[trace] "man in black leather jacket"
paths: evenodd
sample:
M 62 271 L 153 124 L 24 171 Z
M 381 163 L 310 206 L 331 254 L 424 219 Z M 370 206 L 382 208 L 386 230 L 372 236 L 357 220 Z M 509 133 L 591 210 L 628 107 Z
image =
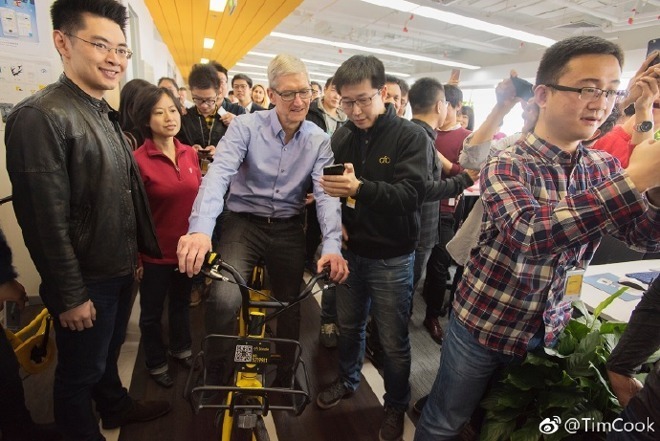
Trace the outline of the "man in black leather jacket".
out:
M 124 340 L 132 302 L 132 286 L 138 251 L 159 257 L 160 252 L 139 172 L 119 127 L 117 115 L 102 97 L 106 91 L 117 87 L 131 54 L 125 42 L 126 8 L 114 0 L 87 1 L 57 0 L 52 4 L 53 40 L 63 62 L 64 72 L 58 81 L 18 104 L 9 116 L 6 127 L 7 167 L 13 188 L 14 208 L 25 242 L 41 278 L 40 295 L 55 319 L 58 359 L 54 388 L 54 409 L 56 424 L 69 440 L 102 440 L 92 406 L 93 399 L 106 429 L 155 418 L 170 410 L 168 402 L 143 402 L 130 398 L 118 375 L 117 360 Z

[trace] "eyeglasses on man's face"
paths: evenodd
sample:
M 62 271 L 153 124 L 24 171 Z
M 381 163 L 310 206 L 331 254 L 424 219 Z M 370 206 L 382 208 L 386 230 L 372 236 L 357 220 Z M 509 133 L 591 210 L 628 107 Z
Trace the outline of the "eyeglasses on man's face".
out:
M 195 104 L 200 106 L 203 105 L 211 106 L 215 105 L 216 102 L 218 97 L 217 96 L 213 98 L 208 98 L 194 97 L 194 95 L 192 99 Z
M 110 47 L 104 43 L 92 42 L 84 39 L 72 34 L 68 33 L 64 33 L 64 35 L 80 40 L 93 46 L 97 49 L 97 51 L 105 55 L 113 51 L 115 52 L 118 57 L 126 59 L 130 59 L 134 53 L 126 47 L 121 46 L 113 48 L 114 47 Z
M 341 99 L 340 104 L 344 111 L 351 111 L 356 103 L 360 108 L 365 108 L 372 104 L 373 98 L 377 96 L 381 91 L 379 88 L 373 95 L 366 97 L 359 98 L 354 100 Z
M 280 96 L 283 101 L 288 102 L 295 100 L 297 94 L 302 100 L 306 100 L 312 97 L 313 89 L 304 89 L 296 91 L 285 91 L 281 92 L 274 89 L 272 89 L 276 94 Z
M 578 93 L 580 99 L 589 102 L 597 100 L 604 94 L 607 101 L 611 103 L 616 102 L 629 95 L 627 90 L 608 90 L 592 87 L 575 88 L 571 87 L 554 84 L 545 84 L 546 87 L 549 87 L 558 91 L 562 91 Z

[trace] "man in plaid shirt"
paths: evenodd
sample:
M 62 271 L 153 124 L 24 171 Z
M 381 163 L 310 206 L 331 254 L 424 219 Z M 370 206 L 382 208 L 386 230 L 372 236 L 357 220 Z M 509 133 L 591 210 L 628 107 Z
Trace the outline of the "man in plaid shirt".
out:
M 640 144 L 633 153 L 627 170 L 622 169 L 619 162 L 607 153 L 587 149 L 580 143 L 590 138 L 611 112 L 617 100 L 628 92 L 619 90 L 623 56 L 619 46 L 598 37 L 580 36 L 561 41 L 548 48 L 541 61 L 536 77 L 535 100 L 540 109 L 538 122 L 533 132 L 488 161 L 481 175 L 482 200 L 485 211 L 477 249 L 473 249 L 463 279 L 458 287 L 437 377 L 417 428 L 415 441 L 450 439 L 457 436 L 477 406 L 495 371 L 504 365 L 522 360 L 528 352 L 541 345 L 552 346 L 571 316 L 571 303 L 563 297 L 567 270 L 587 267 L 604 234 L 611 234 L 641 251 L 660 251 L 660 145 L 650 141 Z M 630 88 L 633 95 L 641 93 L 641 84 Z

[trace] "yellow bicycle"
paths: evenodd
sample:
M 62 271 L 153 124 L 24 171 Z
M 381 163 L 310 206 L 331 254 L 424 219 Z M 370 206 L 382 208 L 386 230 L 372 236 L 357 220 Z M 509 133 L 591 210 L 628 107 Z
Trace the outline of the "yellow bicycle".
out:
M 56 347 L 54 339 L 52 335 L 53 328 L 52 319 L 47 309 L 45 307 L 29 324 L 15 333 L 6 327 L 4 330 L 8 340 L 14 351 L 18 361 L 22 368 L 29 374 L 36 374 L 42 371 L 55 359 L 56 353 Z M 18 313 L 17 305 L 7 301 L 7 308 L 10 309 L 10 314 Z M 0 199 L 0 205 L 7 203 L 12 201 L 12 195 Z M 11 311 L 14 307 L 16 311 Z
M 216 422 L 222 426 L 221 441 L 268 441 L 269 437 L 263 418 L 270 411 L 289 411 L 300 415 L 310 401 L 307 370 L 301 357 L 302 349 L 298 341 L 278 338 L 266 338 L 266 323 L 309 296 L 319 281 L 327 278 L 327 273 L 320 273 L 310 279 L 297 297 L 289 302 L 281 302 L 273 298 L 263 287 L 263 266 L 255 267 L 250 287 L 235 268 L 212 253 L 202 271 L 208 277 L 216 281 L 237 283 L 242 296 L 242 305 L 239 315 L 239 335 L 209 334 L 202 340 L 202 349 L 195 357 L 194 366 L 204 366 L 200 376 L 202 384 L 193 387 L 193 368 L 188 376 L 184 396 L 189 399 L 195 413 L 208 408 L 217 410 Z M 210 341 L 218 339 L 231 342 L 234 347 L 234 370 L 233 385 L 223 386 L 206 384 L 206 366 L 204 357 Z M 266 369 L 279 363 L 284 353 L 293 355 L 293 368 L 290 383 L 281 387 L 265 387 Z M 201 395 L 206 392 L 217 392 L 226 393 L 226 399 L 220 404 L 204 404 Z M 231 279 L 220 272 L 224 270 L 229 273 Z M 320 289 L 326 289 L 331 286 L 325 285 Z

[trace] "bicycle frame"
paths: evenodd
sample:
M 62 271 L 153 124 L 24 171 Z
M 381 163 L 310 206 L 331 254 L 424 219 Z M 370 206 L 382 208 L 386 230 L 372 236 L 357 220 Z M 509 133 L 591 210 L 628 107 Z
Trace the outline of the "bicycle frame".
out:
M 266 338 L 265 334 L 267 322 L 307 298 L 318 281 L 328 275 L 322 273 L 317 275 L 309 281 L 298 297 L 287 303 L 273 300 L 267 292 L 248 287 L 243 278 L 233 267 L 212 254 L 202 272 L 213 280 L 227 282 L 231 280 L 219 272 L 224 269 L 232 276 L 242 295 L 242 305 L 239 315 L 239 335 L 210 334 L 202 340 L 202 349 L 195 357 L 194 366 L 203 365 L 203 385 L 191 388 L 193 373 L 193 368 L 188 377 L 185 390 L 195 413 L 204 408 L 214 408 L 220 413 L 222 420 L 222 441 L 232 440 L 232 433 L 237 428 L 250 431 L 250 439 L 254 441 L 258 437 L 252 433 L 261 418 L 267 415 L 270 410 L 281 410 L 292 411 L 299 416 L 310 401 L 309 391 L 310 387 L 306 367 L 301 357 L 302 349 L 299 342 L 294 340 L 274 338 Z M 216 339 L 224 340 L 235 345 L 234 357 L 235 371 L 233 384 L 228 386 L 207 385 L 205 356 L 210 341 Z M 265 369 L 277 360 L 277 354 L 272 353 L 273 343 L 280 350 L 287 347 L 292 355 L 292 375 L 290 384 L 279 387 L 264 387 Z M 201 398 L 202 392 L 226 392 L 227 396 L 222 404 L 203 404 Z M 263 267 L 257 266 L 253 272 L 251 284 L 263 286 Z M 282 398 L 289 399 L 291 404 L 273 404 L 270 400 L 278 395 Z M 305 380 L 299 385 L 295 384 L 297 376 Z M 275 312 L 268 314 L 267 308 L 274 308 Z

